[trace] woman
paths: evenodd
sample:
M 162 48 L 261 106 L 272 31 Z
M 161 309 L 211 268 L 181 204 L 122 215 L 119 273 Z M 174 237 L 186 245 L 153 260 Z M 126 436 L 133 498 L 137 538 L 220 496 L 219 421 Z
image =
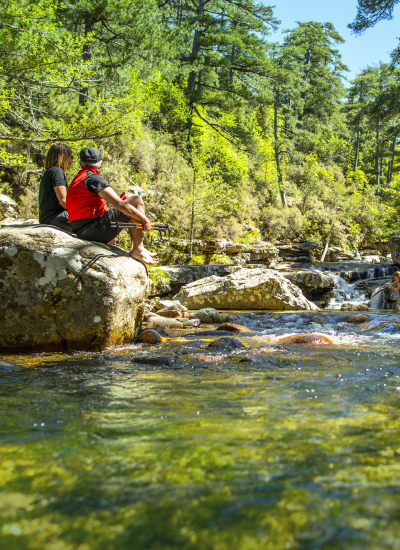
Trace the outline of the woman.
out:
M 52 145 L 47 153 L 44 165 L 45 171 L 42 177 L 39 190 L 39 220 L 40 224 L 45 224 L 52 225 L 67 231 L 72 232 L 72 228 L 69 222 L 68 213 L 66 209 L 66 196 L 68 187 L 65 172 L 69 170 L 74 157 L 71 148 L 64 144 L 58 143 Z

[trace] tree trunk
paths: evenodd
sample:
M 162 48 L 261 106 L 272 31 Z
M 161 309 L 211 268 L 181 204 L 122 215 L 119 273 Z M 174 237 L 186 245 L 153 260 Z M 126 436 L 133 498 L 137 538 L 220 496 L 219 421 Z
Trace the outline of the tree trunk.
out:
M 192 199 L 191 218 L 190 239 L 189 259 L 192 260 L 193 256 L 192 251 L 193 253 L 193 245 L 194 229 L 195 207 L 195 188 L 196 176 L 195 171 L 193 175 L 192 194 Z
M 304 62 L 305 66 L 305 69 L 303 79 L 304 82 L 307 82 L 308 80 L 309 71 L 308 66 L 310 64 L 311 58 L 311 49 L 309 48 L 306 53 Z M 302 126 L 301 121 L 301 115 L 299 114 L 298 118 L 298 122 L 296 124 L 296 128 L 300 130 Z M 301 99 L 304 100 L 306 95 L 305 91 L 302 91 L 300 95 Z M 295 148 L 298 149 L 298 140 L 295 145 Z
M 379 119 L 377 120 L 376 137 L 376 145 L 375 160 L 375 164 L 376 184 L 379 189 L 379 161 L 380 155 L 379 134 Z
M 200 49 L 200 39 L 203 31 L 196 29 L 194 34 L 191 57 L 192 61 L 197 60 Z M 195 88 L 197 74 L 197 70 L 192 70 L 189 75 L 187 88 L 188 92 L 192 92 Z M 198 16 L 202 16 L 204 9 L 204 0 L 199 0 L 197 11 Z
M 394 158 L 395 151 L 396 141 L 397 136 L 394 136 L 390 144 L 390 149 L 391 157 L 389 161 L 387 177 L 387 181 L 386 182 L 388 186 L 391 183 L 393 170 Z
M 80 91 L 79 98 L 79 105 L 85 106 L 88 98 L 88 94 L 89 88 L 84 86 Z M 85 37 L 93 31 L 93 19 L 92 15 L 88 14 L 85 20 Z M 82 59 L 85 61 L 91 61 L 91 44 L 84 44 L 83 48 Z
M 334 224 L 334 222 L 332 222 L 331 225 L 330 232 L 327 238 L 326 244 L 325 245 L 324 250 L 320 259 L 321 264 L 323 262 L 324 262 L 326 254 L 328 250 L 330 241 L 332 235 Z
M 282 205 L 287 209 L 287 203 L 285 189 L 283 181 L 282 170 L 281 165 L 280 152 L 278 138 L 278 103 L 279 97 L 277 92 L 275 97 L 274 112 L 274 135 L 275 143 L 274 147 L 275 153 L 276 164 L 278 179 L 278 184 Z
M 358 166 L 359 148 L 360 129 L 360 121 L 358 121 L 357 133 L 356 144 L 355 158 L 354 159 L 353 171 L 356 171 Z

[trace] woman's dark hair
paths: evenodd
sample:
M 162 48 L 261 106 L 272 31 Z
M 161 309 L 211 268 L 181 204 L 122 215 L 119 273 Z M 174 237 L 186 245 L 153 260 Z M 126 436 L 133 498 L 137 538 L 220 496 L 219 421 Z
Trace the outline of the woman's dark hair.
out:
M 55 166 L 61 167 L 65 173 L 66 170 L 66 164 L 68 159 L 73 156 L 72 150 L 68 145 L 60 143 L 56 143 L 51 146 L 47 153 L 44 165 L 45 169 Z

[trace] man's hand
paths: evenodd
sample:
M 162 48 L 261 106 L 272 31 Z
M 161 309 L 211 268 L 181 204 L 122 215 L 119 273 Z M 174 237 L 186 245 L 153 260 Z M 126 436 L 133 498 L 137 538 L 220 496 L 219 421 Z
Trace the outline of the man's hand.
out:
M 146 217 L 145 221 L 141 222 L 143 223 L 143 232 L 147 232 L 151 230 L 151 224 L 150 222 Z

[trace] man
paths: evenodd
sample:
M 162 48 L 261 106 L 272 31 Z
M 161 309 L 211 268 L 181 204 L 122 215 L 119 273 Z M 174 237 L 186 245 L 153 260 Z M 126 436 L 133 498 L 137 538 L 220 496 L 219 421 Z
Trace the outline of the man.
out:
M 110 244 L 114 244 L 115 237 L 121 232 L 122 228 L 112 227 L 110 222 L 141 223 L 145 232 L 151 230 L 151 225 L 145 214 L 144 204 L 142 198 L 138 196 L 129 197 L 124 194 L 119 197 L 100 173 L 102 162 L 100 151 L 92 146 L 84 149 L 80 152 L 80 159 L 81 169 L 70 184 L 67 193 L 66 204 L 72 229 L 80 239 Z M 136 230 L 130 229 L 131 241 L 130 257 L 146 264 L 155 264 L 159 262 L 155 255 L 144 248 L 142 230 Z M 106 202 L 111 204 L 112 208 L 106 209 Z

